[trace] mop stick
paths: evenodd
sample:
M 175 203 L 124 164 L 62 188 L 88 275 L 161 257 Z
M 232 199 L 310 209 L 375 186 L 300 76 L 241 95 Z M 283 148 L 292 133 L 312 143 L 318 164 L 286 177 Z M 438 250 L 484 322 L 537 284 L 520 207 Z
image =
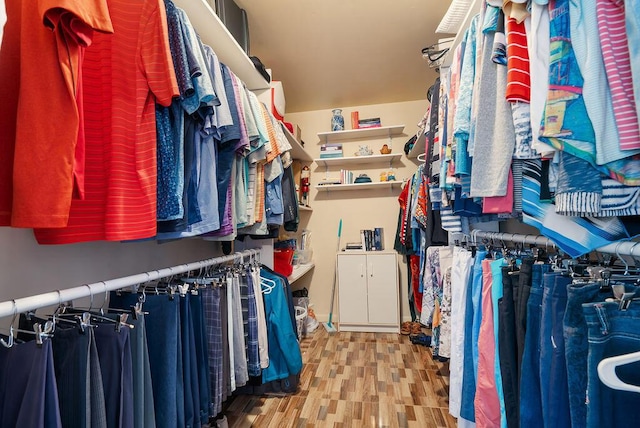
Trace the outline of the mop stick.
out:
M 333 310 L 338 273 L 337 264 L 337 255 L 340 250 L 340 241 L 342 225 L 342 219 L 340 219 L 339 224 L 338 231 L 338 235 L 336 255 L 335 265 L 334 270 L 335 270 L 334 275 L 331 295 L 330 310 L 329 315 L 328 322 L 322 324 L 328 333 L 334 333 L 338 330 L 333 326 L 332 322 Z

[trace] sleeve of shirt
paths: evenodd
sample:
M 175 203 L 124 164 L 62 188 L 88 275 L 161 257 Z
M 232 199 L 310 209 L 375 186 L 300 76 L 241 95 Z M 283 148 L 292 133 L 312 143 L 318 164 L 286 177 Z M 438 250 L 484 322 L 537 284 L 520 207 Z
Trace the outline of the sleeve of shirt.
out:
M 144 68 L 150 90 L 155 96 L 158 103 L 166 107 L 170 105 L 173 97 L 178 96 L 179 92 L 168 40 L 168 34 L 166 14 L 162 0 L 154 0 L 155 6 L 142 30 L 141 39 L 141 59 L 143 68 Z
M 108 33 L 113 33 L 113 29 L 107 5 L 105 0 L 96 0 L 88 2 L 77 0 L 39 0 L 39 13 L 42 18 L 44 26 L 54 31 L 60 28 L 65 36 L 80 46 L 86 47 L 90 45 L 93 37 L 93 30 Z

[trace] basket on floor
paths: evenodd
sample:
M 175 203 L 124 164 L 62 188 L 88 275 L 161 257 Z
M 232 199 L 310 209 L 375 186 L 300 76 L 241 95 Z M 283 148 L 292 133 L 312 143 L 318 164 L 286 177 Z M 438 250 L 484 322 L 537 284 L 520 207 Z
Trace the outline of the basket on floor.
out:
M 299 306 L 294 306 L 295 310 L 295 315 L 297 331 L 297 335 L 300 340 L 305 334 L 305 331 L 307 315 L 307 308 Z

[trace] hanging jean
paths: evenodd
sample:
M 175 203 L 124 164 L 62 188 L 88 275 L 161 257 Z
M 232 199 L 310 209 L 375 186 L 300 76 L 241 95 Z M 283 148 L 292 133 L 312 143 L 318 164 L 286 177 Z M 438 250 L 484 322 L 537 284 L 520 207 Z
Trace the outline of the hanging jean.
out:
M 212 400 L 212 408 L 211 415 L 214 416 L 220 413 L 222 409 L 223 379 L 223 357 L 222 334 L 222 324 L 220 304 L 221 298 L 221 288 L 212 286 L 201 291 L 203 302 L 209 352 L 208 357 L 208 364 L 210 376 L 210 384 Z
M 464 358 L 465 340 L 465 322 L 466 314 L 467 292 L 471 278 L 471 271 L 474 261 L 471 251 L 457 247 L 454 248 L 452 267 L 451 290 L 451 345 L 450 368 L 449 407 L 449 413 L 456 418 L 460 416 L 461 402 L 463 379 L 463 373 L 465 362 Z
M 543 420 L 545 426 L 552 426 L 560 428 L 571 428 L 564 340 L 563 331 L 563 321 L 567 300 L 567 287 L 571 282 L 573 278 L 555 273 L 546 273 L 544 277 L 544 287 L 541 312 L 540 347 L 540 380 Z
M 179 327 L 179 299 L 171 299 L 166 295 L 147 295 L 144 305 L 144 310 L 149 313 L 145 318 L 150 369 L 154 396 L 156 424 L 158 428 L 173 428 L 177 426 L 184 426 L 184 392 L 182 380 L 182 364 L 178 357 L 180 346 Z M 123 293 L 119 295 L 113 291 L 110 296 L 110 308 L 128 309 L 138 301 L 138 295 L 131 293 Z
M 0 365 L 3 369 L 0 373 L 0 412 L 2 416 L 0 423 L 2 427 L 32 427 L 55 428 L 62 427 L 58 402 L 58 398 L 52 352 L 51 340 L 45 339 L 42 346 L 38 346 L 34 340 L 29 342 L 13 345 L 10 349 L 0 345 Z
M 565 355 L 567 366 L 568 390 L 569 394 L 571 421 L 572 427 L 586 427 L 587 409 L 586 399 L 587 383 L 588 353 L 587 325 L 582 307 L 583 303 L 602 302 L 607 298 L 612 296 L 611 291 L 603 291 L 600 283 L 594 283 L 585 284 L 573 284 L 568 287 L 567 305 L 563 322 L 563 330 L 565 346 Z
M 501 423 L 500 404 L 495 377 L 495 346 L 494 323 L 492 299 L 492 288 L 493 282 L 491 266 L 492 260 L 486 258 L 482 263 L 482 297 L 481 314 L 482 318 L 478 338 L 479 357 L 478 361 L 476 394 L 474 399 L 476 424 L 482 427 L 499 427 Z
M 199 395 L 200 421 L 205 426 L 208 422 L 211 410 L 211 395 L 210 390 L 208 360 L 209 350 L 205 328 L 204 312 L 201 293 L 190 295 L 190 309 L 194 334 L 197 376 Z
M 525 344 L 521 369 L 520 400 L 520 428 L 538 428 L 542 419 L 542 409 L 540 375 L 540 344 L 541 310 L 543 295 L 543 274 L 549 271 L 549 265 L 534 264 L 532 270 L 532 284 L 527 306 L 527 315 Z
M 93 329 L 89 329 L 82 333 L 76 325 L 61 324 L 56 326 L 55 336 L 52 338 L 54 365 L 56 371 L 61 418 L 63 427 L 85 428 L 94 427 L 107 427 L 104 391 Z M 33 323 L 25 325 L 21 317 L 21 328 L 32 331 Z
M 498 302 L 498 353 L 504 400 L 506 426 L 511 427 L 519 427 L 519 390 L 520 368 L 517 361 L 518 355 L 517 343 L 515 302 L 519 286 L 519 280 L 520 274 L 516 271 L 512 271 L 510 266 L 502 266 L 502 281 L 503 295 Z
M 130 333 L 131 350 L 133 369 L 133 390 L 134 424 L 135 428 L 153 428 L 156 426 L 152 384 L 146 335 L 145 314 L 139 314 L 137 319 L 129 318 L 128 322 L 134 326 Z
M 108 427 L 129 428 L 134 426 L 133 400 L 133 380 L 131 352 L 128 328 L 122 328 L 117 332 L 114 327 L 114 323 L 100 322 L 95 329 L 95 338 L 97 351 L 100 357 L 99 359 L 103 382 L 107 421 Z
M 486 255 L 486 251 L 477 251 L 471 276 L 468 286 L 466 301 L 465 322 L 464 361 L 461 406 L 460 416 L 464 419 L 474 422 L 475 418 L 474 403 L 476 391 L 476 387 L 478 356 L 478 337 L 480 328 L 481 314 L 482 270 L 482 262 Z
M 195 339 L 190 304 L 191 295 L 188 293 L 179 298 L 180 304 L 180 325 L 181 349 L 178 351 L 182 353 L 182 371 L 184 386 L 184 403 L 185 427 L 190 428 L 200 425 L 200 400 Z
M 588 358 L 587 427 L 610 428 L 619 427 L 627 425 L 632 421 L 640 420 L 640 407 L 638 403 L 638 393 L 615 390 L 604 385 L 598 375 L 597 366 L 604 358 L 632 353 L 640 351 L 640 306 L 636 301 L 626 310 L 620 310 L 618 301 L 605 303 L 592 303 L 584 305 L 583 309 L 588 328 L 589 351 Z M 616 370 L 617 375 L 623 382 L 635 385 L 640 385 L 640 361 L 619 366 Z

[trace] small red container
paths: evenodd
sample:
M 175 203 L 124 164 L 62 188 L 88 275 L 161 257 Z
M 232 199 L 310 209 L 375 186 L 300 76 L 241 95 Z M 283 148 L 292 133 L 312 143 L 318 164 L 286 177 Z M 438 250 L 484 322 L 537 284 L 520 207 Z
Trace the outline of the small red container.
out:
M 278 249 L 274 251 L 274 271 L 284 276 L 290 276 L 293 271 L 293 265 L 294 249 Z

